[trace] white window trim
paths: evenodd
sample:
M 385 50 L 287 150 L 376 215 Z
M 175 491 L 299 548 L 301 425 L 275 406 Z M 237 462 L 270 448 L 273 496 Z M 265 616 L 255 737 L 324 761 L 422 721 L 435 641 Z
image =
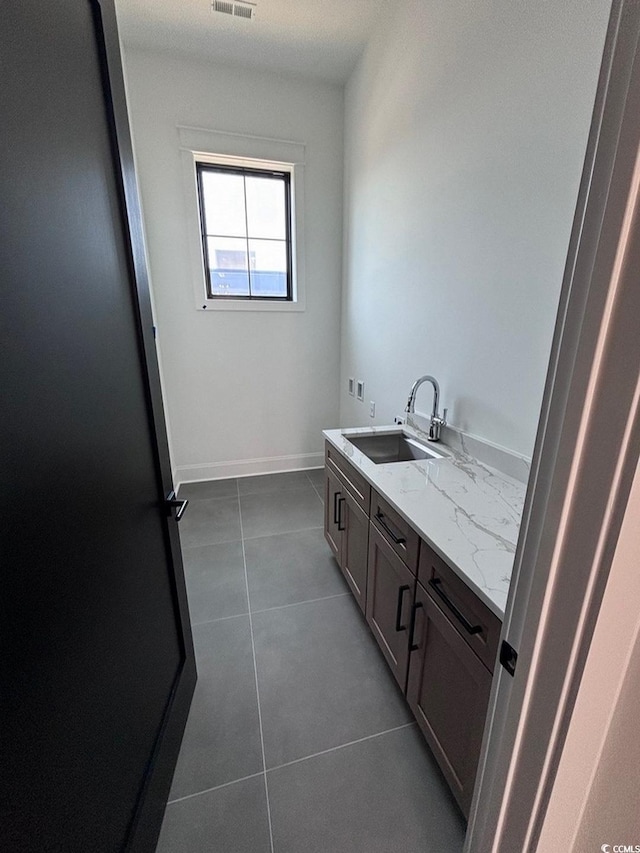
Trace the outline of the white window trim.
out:
M 203 312 L 234 311 L 300 312 L 305 310 L 306 301 L 305 286 L 304 229 L 303 217 L 304 205 L 304 144 L 289 141 L 188 127 L 178 127 L 182 166 L 185 207 L 185 220 L 188 232 L 190 267 L 195 309 Z M 291 207 L 292 275 L 293 301 L 241 300 L 208 298 L 204 270 L 196 171 L 196 162 L 220 163 L 228 165 L 261 167 L 288 171 L 291 176 Z

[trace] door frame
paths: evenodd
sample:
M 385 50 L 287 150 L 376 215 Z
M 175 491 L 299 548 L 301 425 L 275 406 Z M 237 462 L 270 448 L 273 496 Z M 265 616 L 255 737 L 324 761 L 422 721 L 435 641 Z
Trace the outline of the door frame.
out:
M 114 173 L 119 192 L 121 218 L 126 225 L 125 244 L 128 248 L 132 303 L 136 319 L 141 366 L 146 379 L 148 415 L 154 449 L 159 508 L 167 520 L 164 526 L 165 543 L 174 569 L 171 584 L 183 663 L 176 675 L 130 826 L 124 849 L 128 853 L 151 853 L 155 850 L 197 677 L 180 542 L 177 523 L 165 500 L 174 489 L 156 346 L 140 201 L 134 163 L 114 0 L 88 0 L 93 13 L 114 165 Z
M 566 264 L 539 425 L 502 634 L 519 655 L 514 677 L 499 666 L 494 680 L 464 853 L 534 851 L 537 845 L 607 581 L 640 450 L 640 336 L 636 325 L 640 312 L 640 158 L 640 0 L 613 0 L 584 166 Z

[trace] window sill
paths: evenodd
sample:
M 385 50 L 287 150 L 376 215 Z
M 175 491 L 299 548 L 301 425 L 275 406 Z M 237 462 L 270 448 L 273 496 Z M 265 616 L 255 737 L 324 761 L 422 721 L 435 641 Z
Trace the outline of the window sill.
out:
M 305 311 L 305 304 L 301 301 L 277 302 L 253 300 L 239 300 L 225 299 L 223 300 L 209 300 L 196 308 L 198 310 L 207 313 L 212 313 L 218 311 L 240 311 L 263 312 L 277 312 L 284 313 Z

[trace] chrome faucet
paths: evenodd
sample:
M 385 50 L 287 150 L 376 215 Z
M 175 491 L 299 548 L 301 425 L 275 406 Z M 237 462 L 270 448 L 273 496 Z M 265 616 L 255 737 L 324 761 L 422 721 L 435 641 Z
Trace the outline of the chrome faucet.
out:
M 428 440 L 436 442 L 440 439 L 441 428 L 446 425 L 447 408 L 445 408 L 441 417 L 438 411 L 440 389 L 437 381 L 432 375 L 424 375 L 415 381 L 411 389 L 405 412 L 411 414 L 415 412 L 415 400 L 418 389 L 424 382 L 430 382 L 433 387 L 433 407 L 430 419 L 430 424 L 428 434 Z

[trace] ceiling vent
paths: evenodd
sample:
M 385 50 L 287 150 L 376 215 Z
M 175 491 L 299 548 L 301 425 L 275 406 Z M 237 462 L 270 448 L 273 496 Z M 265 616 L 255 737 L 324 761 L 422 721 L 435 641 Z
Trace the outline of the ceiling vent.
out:
M 222 13 L 231 16 L 251 20 L 255 17 L 256 4 L 244 2 L 236 2 L 236 0 L 212 0 L 212 11 Z

